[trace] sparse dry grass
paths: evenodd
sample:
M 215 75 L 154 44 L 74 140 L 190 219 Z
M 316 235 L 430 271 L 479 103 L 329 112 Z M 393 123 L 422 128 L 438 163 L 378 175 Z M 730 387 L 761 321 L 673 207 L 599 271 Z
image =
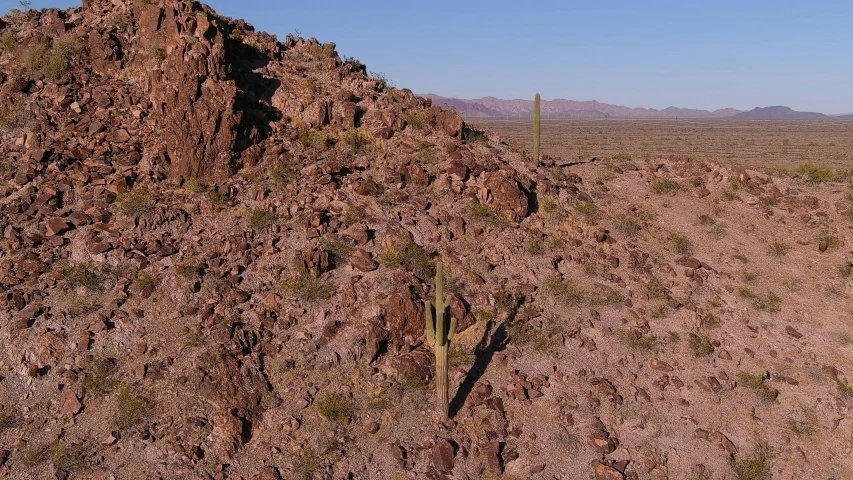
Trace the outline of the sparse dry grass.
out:
M 505 223 L 505 219 L 498 213 L 493 210 L 491 206 L 476 199 L 472 199 L 469 203 L 466 208 L 468 214 L 472 220 L 493 225 L 501 225 Z
M 677 232 L 671 233 L 670 244 L 674 252 L 678 254 L 684 255 L 690 252 L 692 248 L 692 242 L 684 235 Z
M 779 258 L 786 255 L 791 248 L 788 244 L 781 240 L 776 239 L 769 245 L 768 250 L 769 254 L 774 257 Z
M 95 357 L 87 362 L 81 369 L 82 378 L 81 385 L 84 394 L 92 394 L 98 396 L 102 396 L 110 393 L 120 386 L 120 381 L 115 378 L 116 364 L 114 359 L 103 357 Z
M 732 461 L 732 467 L 739 480 L 768 480 L 772 477 L 770 465 L 773 455 L 772 449 L 768 445 L 761 443 L 756 444 L 751 453 L 740 456 Z
M 615 229 L 627 237 L 632 238 L 636 237 L 641 230 L 641 226 L 639 220 L 627 214 L 619 214 L 615 216 L 614 221 Z
M 640 330 L 633 330 L 625 332 L 621 335 L 628 345 L 634 349 L 642 351 L 655 351 L 658 349 L 660 342 L 658 337 L 653 333 Z
M 751 300 L 756 309 L 769 312 L 776 312 L 780 311 L 782 299 L 775 293 L 771 291 L 768 291 L 764 293 L 756 293 L 746 287 L 739 287 L 737 291 L 739 296 Z

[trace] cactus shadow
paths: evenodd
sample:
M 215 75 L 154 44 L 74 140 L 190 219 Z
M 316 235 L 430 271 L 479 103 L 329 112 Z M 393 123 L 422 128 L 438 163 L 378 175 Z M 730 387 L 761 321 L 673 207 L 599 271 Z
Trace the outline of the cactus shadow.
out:
M 503 322 L 490 334 L 488 328 L 475 350 L 475 359 L 465 378 L 460 385 L 449 406 L 449 416 L 452 418 L 459 412 L 476 384 L 485 372 L 495 353 L 501 351 L 506 347 L 508 336 L 505 325 Z

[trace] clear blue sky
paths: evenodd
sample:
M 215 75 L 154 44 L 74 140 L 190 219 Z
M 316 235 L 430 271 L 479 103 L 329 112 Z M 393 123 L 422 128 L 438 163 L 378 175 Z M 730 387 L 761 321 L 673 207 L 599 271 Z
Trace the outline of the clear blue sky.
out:
M 755 0 L 697 2 L 689 0 L 644 2 L 617 0 L 607 2 L 581 1 L 407 1 L 399 2 L 242 0 L 211 0 L 207 3 L 224 15 L 247 20 L 261 30 L 283 36 L 297 29 L 305 36 L 336 43 L 340 54 L 360 59 L 372 71 L 384 72 L 396 85 L 418 92 L 466 98 L 493 96 L 504 98 L 532 98 L 537 90 L 545 99 L 564 98 L 657 108 L 671 106 L 712 109 L 730 107 L 742 109 L 781 104 L 797 109 L 830 113 L 853 113 L 853 1 Z M 65 6 L 81 3 L 64 0 L 33 0 L 33 7 Z M 0 0 L 0 12 L 17 5 L 17 0 Z

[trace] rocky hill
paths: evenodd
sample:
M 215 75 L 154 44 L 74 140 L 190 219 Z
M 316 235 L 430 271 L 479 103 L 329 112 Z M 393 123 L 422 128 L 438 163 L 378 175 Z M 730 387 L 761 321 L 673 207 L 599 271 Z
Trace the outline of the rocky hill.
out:
M 81 8 L 23 12 L 0 20 L 0 374 L 0 478 L 478 479 L 850 478 L 853 442 L 850 278 L 853 271 L 845 236 L 851 225 L 851 196 L 825 167 L 807 164 L 801 175 L 778 177 L 680 158 L 633 160 L 622 156 L 574 166 L 548 157 L 538 164 L 491 133 L 470 130 L 456 113 L 367 76 L 363 64 L 340 59 L 333 44 L 289 37 L 284 42 L 195 2 L 179 0 L 90 0 Z M 433 354 L 424 340 L 424 300 L 433 300 L 435 264 L 443 260 L 457 333 L 451 344 L 450 421 L 438 421 L 433 408 Z
M 543 118 L 572 119 L 577 118 L 728 118 L 742 111 L 729 108 L 712 111 L 672 107 L 661 110 L 645 108 L 635 108 L 592 101 L 576 101 L 563 99 L 541 100 L 541 110 Z M 491 97 L 469 100 L 444 97 L 433 94 L 426 94 L 425 97 L 430 99 L 438 106 L 454 109 L 467 118 L 485 118 L 508 117 L 530 118 L 533 111 L 533 100 L 505 100 Z

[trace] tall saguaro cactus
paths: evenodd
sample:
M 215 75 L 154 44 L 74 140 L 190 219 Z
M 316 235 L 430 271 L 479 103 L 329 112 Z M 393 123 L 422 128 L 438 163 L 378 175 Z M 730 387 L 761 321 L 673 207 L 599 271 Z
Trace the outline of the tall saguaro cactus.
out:
M 540 95 L 538 92 L 535 97 L 534 107 L 533 130 L 533 156 L 534 162 L 538 163 L 540 159 Z
M 448 368 L 447 364 L 449 341 L 453 338 L 457 324 L 457 319 L 450 317 L 449 325 L 445 325 L 445 318 L 452 295 L 443 296 L 443 264 L 439 261 L 436 266 L 436 298 L 434 307 L 427 299 L 425 303 L 426 335 L 428 343 L 433 347 L 435 353 L 437 409 L 443 421 L 448 418 L 449 399 L 448 390 Z M 433 307 L 436 311 L 433 316 Z

